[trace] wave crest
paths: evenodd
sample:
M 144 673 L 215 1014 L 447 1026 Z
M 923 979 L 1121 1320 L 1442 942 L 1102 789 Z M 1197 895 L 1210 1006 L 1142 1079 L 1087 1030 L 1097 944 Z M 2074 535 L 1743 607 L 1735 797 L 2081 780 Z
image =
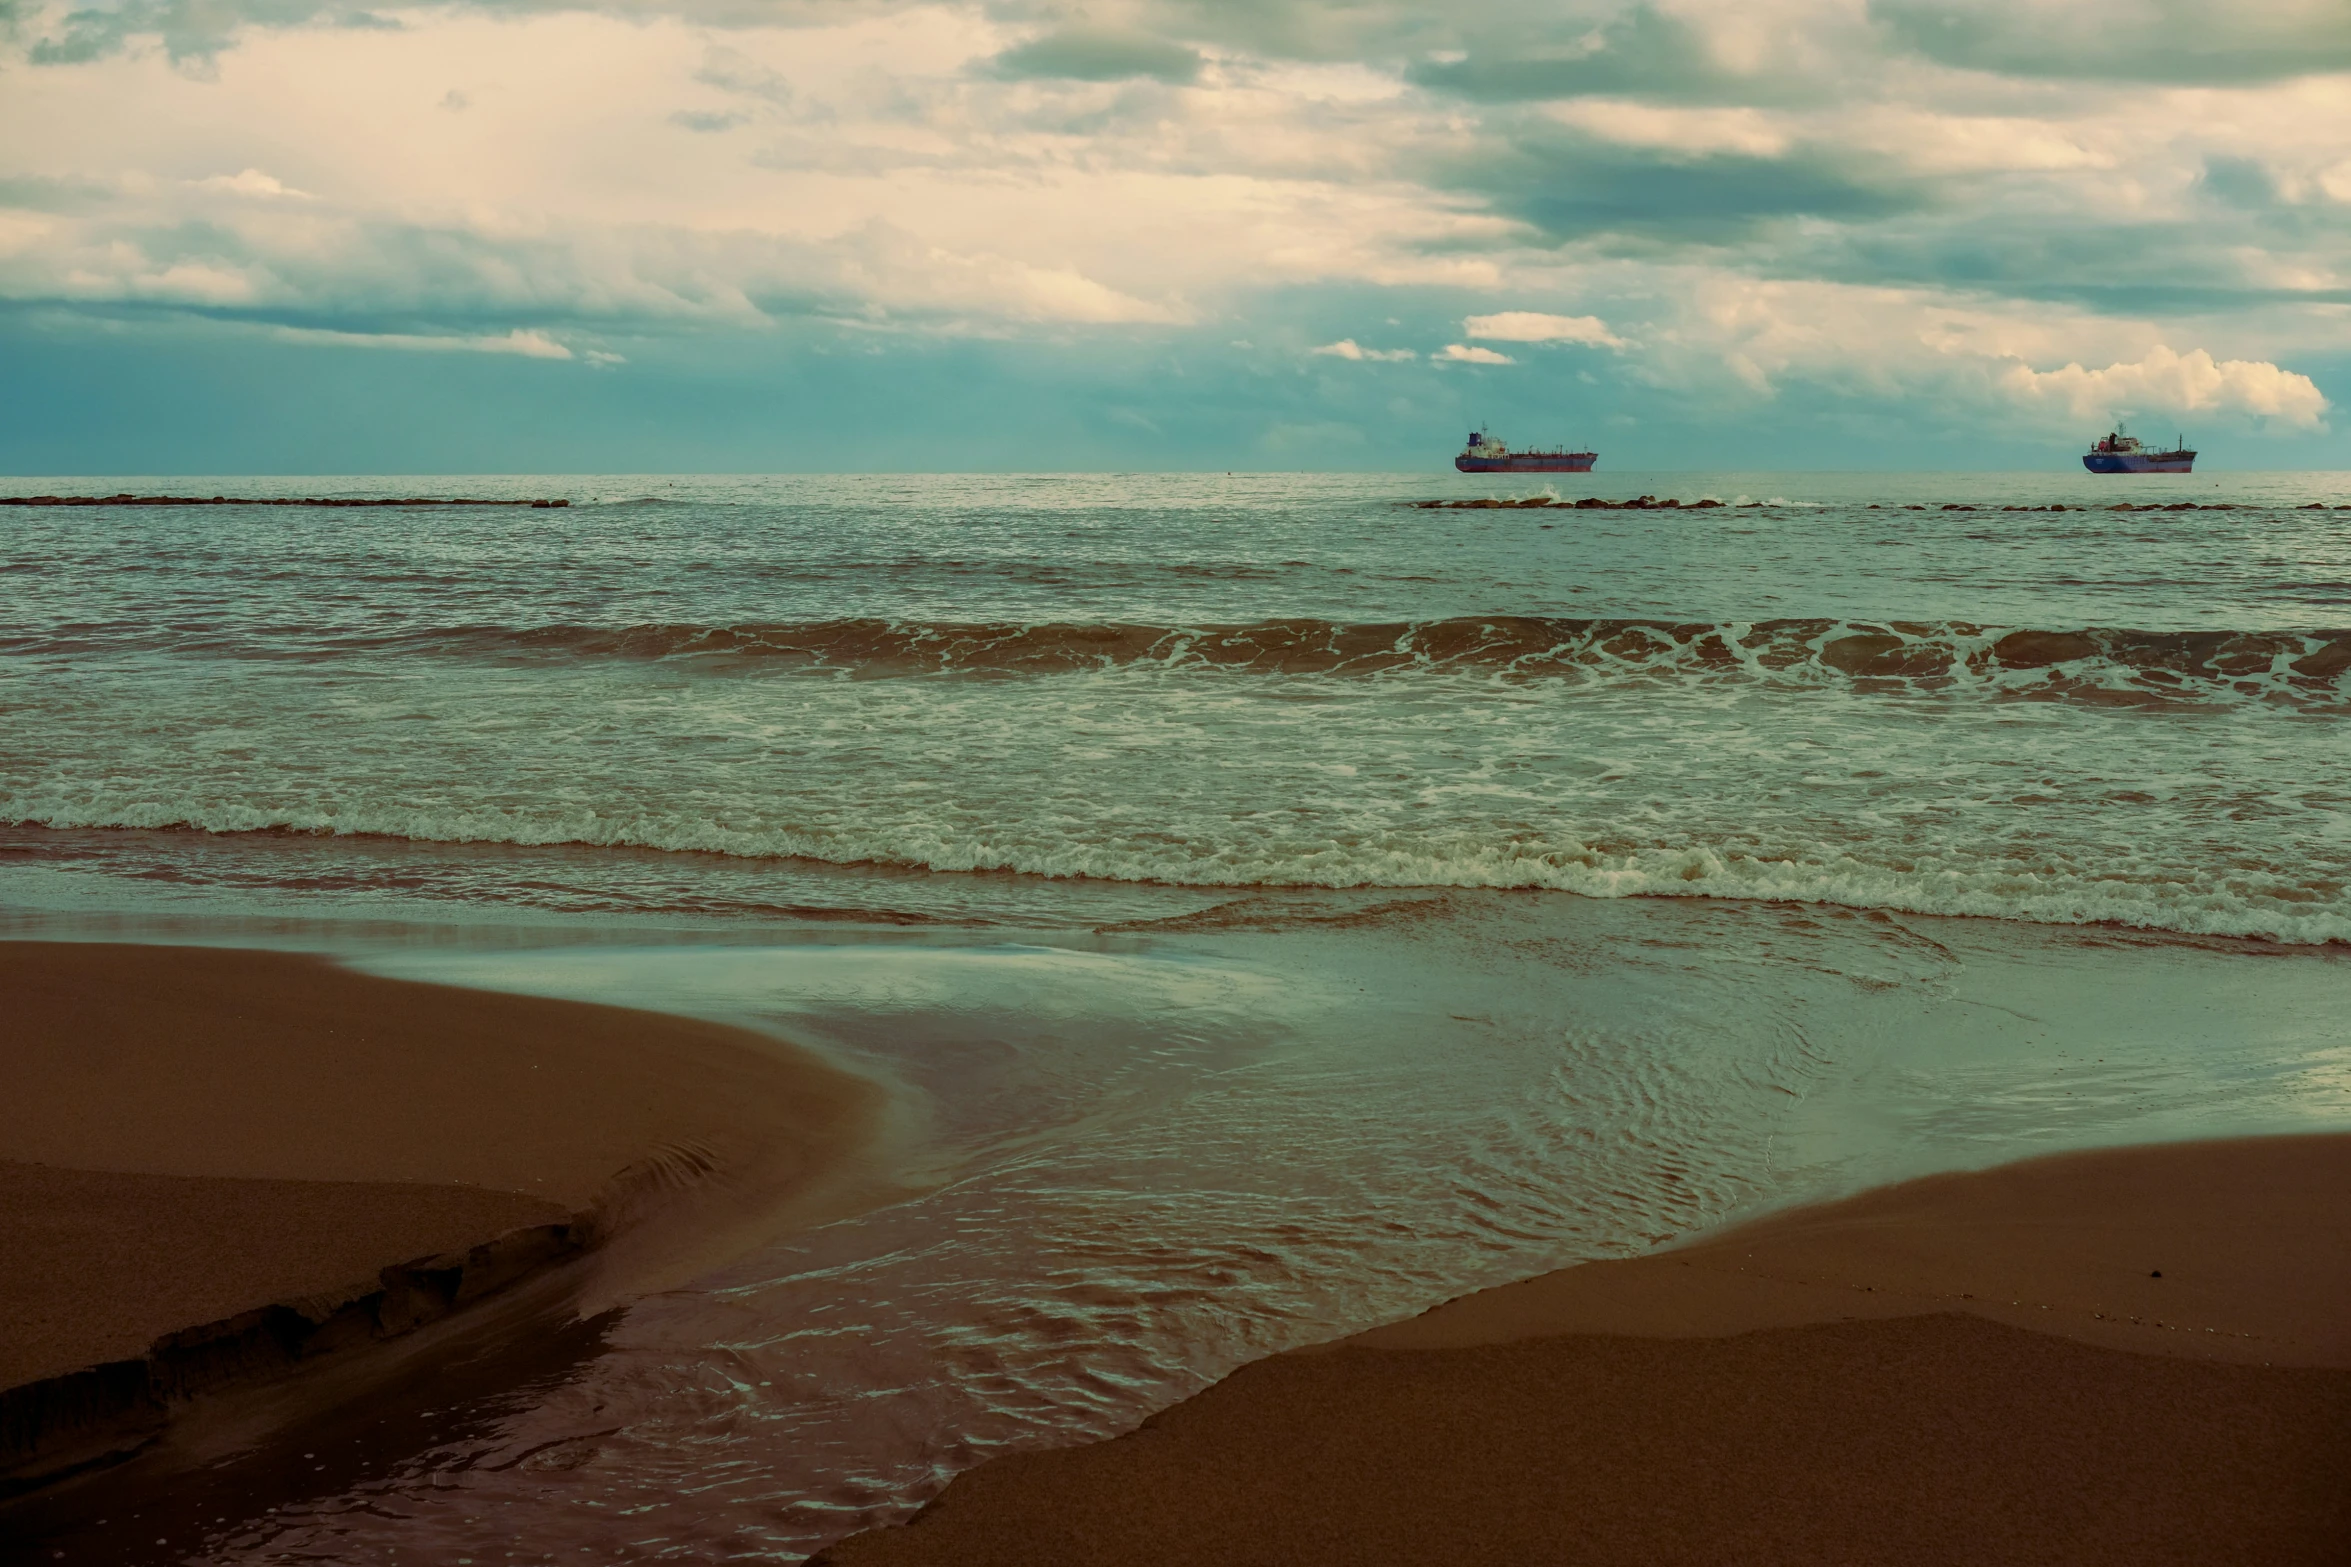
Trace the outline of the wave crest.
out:
M 2278 631 L 2003 628 L 1959 622 L 1870 622 L 1815 618 L 1733 622 L 1495 616 L 1346 624 L 1308 618 L 1190 627 L 1123 623 L 912 622 L 865 618 L 782 624 L 480 627 L 414 632 L 368 642 L 375 651 L 500 658 L 681 659 L 754 662 L 767 667 L 874 678 L 922 674 L 1039 675 L 1142 666 L 1288 675 L 1372 676 L 1403 672 L 1464 672 L 1528 678 L 1561 676 L 1724 679 L 1930 691 L 1977 689 L 2016 696 L 2150 702 L 2261 695 L 2328 703 L 2351 697 L 2351 630 Z

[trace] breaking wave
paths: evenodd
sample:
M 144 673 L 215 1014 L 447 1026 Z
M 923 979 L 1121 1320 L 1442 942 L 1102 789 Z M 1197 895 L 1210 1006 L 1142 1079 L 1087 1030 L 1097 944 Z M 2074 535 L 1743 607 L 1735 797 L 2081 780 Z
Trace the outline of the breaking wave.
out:
M 2265 697 L 2325 705 L 2351 699 L 2351 629 L 2154 631 L 2123 628 L 2033 629 L 1964 623 L 1803 618 L 1737 622 L 1687 622 L 1662 619 L 1492 616 L 1352 624 L 1309 618 L 1192 626 L 1104 623 L 916 622 L 867 618 L 772 624 L 431 628 L 364 638 L 279 633 L 250 641 L 252 656 L 383 654 L 506 660 L 682 660 L 864 678 L 922 675 L 1031 676 L 1142 666 L 1285 675 L 1376 676 L 1402 672 L 1482 673 L 1504 678 L 1691 678 L 1926 692 L 1947 691 L 2127 704 Z M 121 643 L 85 628 L 72 637 L 0 639 L 0 653 L 59 653 Z M 233 654 L 230 639 L 208 634 L 186 650 Z

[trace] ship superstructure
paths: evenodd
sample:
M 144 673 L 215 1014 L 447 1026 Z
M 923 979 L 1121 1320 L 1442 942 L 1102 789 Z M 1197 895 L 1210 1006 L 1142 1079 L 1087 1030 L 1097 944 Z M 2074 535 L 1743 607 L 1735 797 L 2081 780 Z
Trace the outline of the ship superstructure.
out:
M 2177 440 L 2173 450 L 2154 451 L 2120 427 L 2094 443 L 2082 459 L 2085 469 L 2095 473 L 2190 473 L 2197 453 L 2184 447 L 2184 439 Z
M 1474 430 L 1468 436 L 1464 451 L 1455 458 L 1454 465 L 1459 471 L 1467 473 L 1520 472 L 1591 472 L 1597 453 L 1562 449 L 1511 451 L 1500 439 Z

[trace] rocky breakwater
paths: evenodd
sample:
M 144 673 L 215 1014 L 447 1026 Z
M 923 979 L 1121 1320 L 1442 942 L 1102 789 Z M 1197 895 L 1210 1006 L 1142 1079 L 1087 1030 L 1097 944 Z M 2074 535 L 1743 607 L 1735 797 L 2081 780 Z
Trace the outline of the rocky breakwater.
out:
M 1870 503 L 1865 509 L 1939 510 L 1943 512 L 1996 511 L 2006 513 L 2048 513 L 2085 512 L 2103 509 L 2112 512 L 2161 512 L 2263 510 L 2280 508 L 2228 502 L 2202 503 L 2181 501 L 2147 503 L 2117 502 L 2102 507 L 2083 504 L 2070 506 L 2060 503 L 2041 505 L 2008 504 L 1995 506 L 1960 503 L 1944 503 L 1938 507 L 1922 503 L 1905 503 L 1889 509 L 1881 503 Z M 2311 502 L 2293 509 L 2329 511 L 2327 503 Z M 2351 510 L 2351 503 L 2330 508 L 2336 510 Z
M 1459 500 L 1429 500 L 1407 503 L 1416 509 L 1482 509 L 1558 507 L 1564 509 L 1719 509 L 1729 503 L 1709 498 L 1686 503 L 1674 498 L 1659 499 L 1648 494 L 1622 501 L 1588 497 L 1569 502 L 1547 494 L 1513 500 L 1488 497 Z M 1757 506 L 1760 502 L 1742 502 L 1746 506 Z
M 43 507 L 124 507 L 255 506 L 328 508 L 433 507 L 526 507 L 543 509 L 569 507 L 570 501 L 564 498 L 528 498 L 514 499 L 418 497 L 228 497 L 142 496 L 124 493 L 104 497 L 43 495 L 0 497 L 0 506 Z

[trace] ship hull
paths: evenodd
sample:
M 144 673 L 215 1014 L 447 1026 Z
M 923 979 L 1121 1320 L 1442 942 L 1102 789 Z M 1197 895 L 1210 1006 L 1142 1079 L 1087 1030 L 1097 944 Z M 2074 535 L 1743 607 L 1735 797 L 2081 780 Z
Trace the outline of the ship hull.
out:
M 1466 455 L 1457 456 L 1454 463 L 1458 471 L 1468 473 L 1591 472 L 1596 460 L 1595 453 L 1566 453 L 1562 454 L 1514 454 L 1498 458 L 1483 458 Z
M 2083 456 L 2082 460 L 2086 470 L 2095 473 L 2192 473 L 2194 453 L 2175 456 L 2168 454 L 2151 455 L 2135 453 L 2091 453 Z

